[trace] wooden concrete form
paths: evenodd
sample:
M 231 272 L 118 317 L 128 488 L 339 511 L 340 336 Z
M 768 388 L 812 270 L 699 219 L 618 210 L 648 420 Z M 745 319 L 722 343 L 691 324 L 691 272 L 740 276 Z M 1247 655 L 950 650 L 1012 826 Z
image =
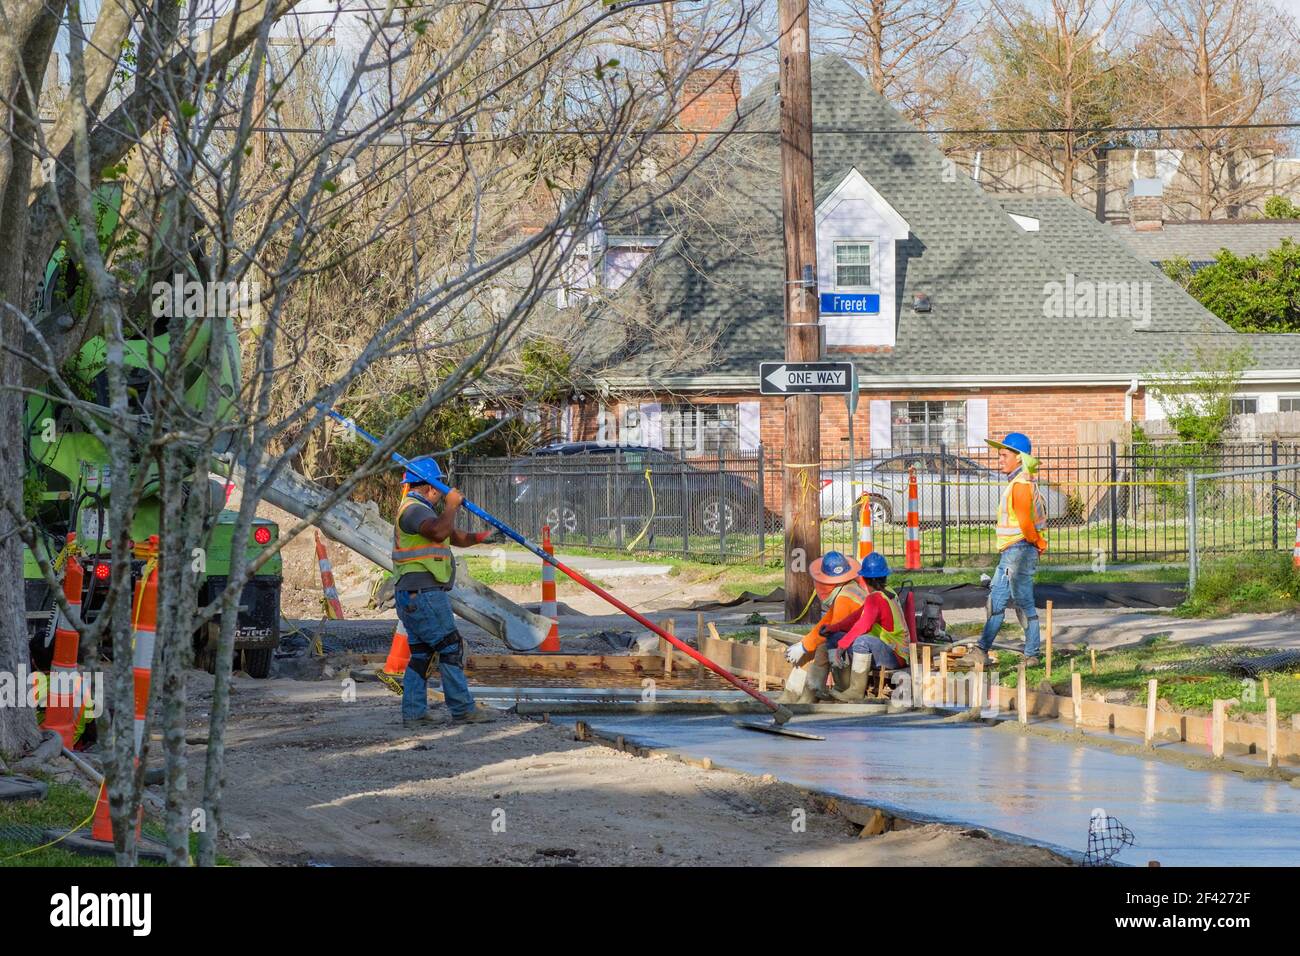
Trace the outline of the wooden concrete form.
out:
M 1016 709 L 1018 722 L 1025 725 L 1028 721 L 1028 709 L 1026 671 L 1026 664 L 1022 660 L 1017 667 Z
M 737 676 L 756 681 L 765 676 L 783 684 L 793 667 L 785 658 L 785 646 L 769 640 L 767 647 L 709 636 L 701 639 L 698 648 L 701 653 Z M 710 621 L 711 635 L 717 632 Z
M 1147 692 L 1148 696 L 1146 722 L 1144 733 L 1145 744 L 1152 748 L 1155 744 L 1155 734 L 1158 692 L 1158 680 L 1153 678 L 1148 680 Z
M 1053 601 L 1049 599 L 1045 603 L 1045 677 L 1050 681 L 1052 674 L 1053 650 Z
M 1108 703 L 1083 698 L 1080 702 L 1081 722 L 1084 727 L 1107 729 L 1141 736 L 1145 734 L 1147 707 Z M 1155 736 L 1160 739 L 1212 749 L 1213 719 L 1196 715 L 1156 711 Z M 1267 726 L 1224 719 L 1223 740 L 1226 747 L 1244 748 L 1263 755 L 1267 747 Z M 1027 705 L 1035 714 L 1071 723 L 1073 705 L 1072 698 L 1027 691 Z M 1276 753 L 1280 759 L 1300 760 L 1300 730 L 1278 728 Z M 1009 709 L 1014 706 L 1016 689 L 999 685 L 998 689 L 1000 708 Z

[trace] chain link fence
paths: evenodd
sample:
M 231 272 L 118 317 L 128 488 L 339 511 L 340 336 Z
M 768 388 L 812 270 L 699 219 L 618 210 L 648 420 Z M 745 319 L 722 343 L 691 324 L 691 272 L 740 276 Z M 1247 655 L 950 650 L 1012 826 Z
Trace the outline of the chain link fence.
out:
M 1282 464 L 1206 472 L 1190 470 L 1186 473 L 1184 499 L 1187 507 L 1189 590 L 1194 589 L 1200 570 L 1207 560 L 1245 551 L 1265 552 L 1294 551 L 1300 555 L 1300 465 L 1293 461 Z
M 548 523 L 557 547 L 582 547 L 618 553 L 655 552 L 707 560 L 780 562 L 783 534 L 782 460 L 764 449 L 691 457 L 664 450 L 587 445 L 580 454 L 531 454 L 513 459 L 462 459 L 452 462 L 452 479 L 473 500 L 523 530 L 535 532 Z M 1292 548 L 1299 486 L 1300 445 L 1280 442 L 1239 443 L 1212 448 L 1176 443 L 1118 443 L 1036 447 L 1041 466 L 1036 480 L 1050 546 L 1046 561 L 1088 564 L 1098 571 L 1111 564 L 1187 561 L 1189 553 L 1188 473 L 1234 473 L 1234 478 L 1206 478 L 1196 495 L 1204 498 L 1198 547 L 1222 552 Z M 823 547 L 855 553 L 860 507 L 870 502 L 875 548 L 901 563 L 904 547 L 909 469 L 917 474 L 922 563 L 934 567 L 982 567 L 996 562 L 996 511 L 1005 483 L 992 450 L 940 447 L 907 451 L 824 454 L 819 477 L 802 477 L 795 494 L 815 497 L 821 513 Z

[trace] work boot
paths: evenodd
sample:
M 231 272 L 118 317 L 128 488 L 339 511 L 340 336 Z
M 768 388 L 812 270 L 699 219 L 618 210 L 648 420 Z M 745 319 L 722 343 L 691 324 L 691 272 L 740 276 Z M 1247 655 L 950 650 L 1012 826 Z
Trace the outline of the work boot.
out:
M 1027 657 L 1024 659 L 1024 663 L 1027 668 L 1032 668 L 1040 665 L 1040 659 L 1035 656 L 1031 657 Z
M 434 724 L 441 724 L 445 722 L 445 714 L 430 710 L 415 718 L 403 718 L 402 723 L 403 727 L 422 727 Z
M 852 670 L 850 662 L 846 662 L 840 666 L 831 668 L 831 683 L 832 693 L 848 691 L 852 678 Z
M 862 702 L 865 698 L 870 674 L 871 658 L 868 654 L 859 654 L 854 656 L 850 672 L 848 686 L 845 690 L 834 689 L 830 692 L 833 698 L 842 702 Z
M 787 704 L 800 702 L 807 680 L 807 673 L 803 668 L 794 667 L 788 676 L 782 691 L 778 699 L 778 703 Z
M 476 705 L 473 709 L 461 715 L 453 715 L 452 720 L 453 724 L 468 724 L 492 722 L 500 719 L 500 713 L 494 709 Z
M 820 701 L 827 701 L 831 699 L 827 690 L 827 681 L 830 669 L 828 661 L 820 661 L 815 658 L 806 668 L 807 676 L 803 694 L 797 703 L 814 703 Z
M 987 653 L 977 645 L 973 645 L 969 647 L 964 659 L 973 663 L 979 663 L 987 667 L 990 662 Z

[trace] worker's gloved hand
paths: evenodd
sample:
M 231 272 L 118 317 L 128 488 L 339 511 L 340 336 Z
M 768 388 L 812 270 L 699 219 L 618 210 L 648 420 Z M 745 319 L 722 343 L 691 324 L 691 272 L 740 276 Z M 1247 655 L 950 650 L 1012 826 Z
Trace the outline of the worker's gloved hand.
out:
M 805 650 L 801 642 L 796 642 L 787 648 L 786 657 L 787 661 L 792 664 L 797 664 L 799 660 L 803 657 Z
M 496 532 L 492 529 L 478 531 L 473 534 L 475 544 L 480 544 L 487 543 L 494 539 Z
M 463 503 L 464 498 L 461 492 L 454 488 L 451 488 L 445 497 L 445 507 L 457 508 Z
M 828 651 L 828 657 L 830 666 L 837 668 L 843 666 L 848 660 L 848 653 L 847 649 L 841 649 L 837 647 L 831 647 Z

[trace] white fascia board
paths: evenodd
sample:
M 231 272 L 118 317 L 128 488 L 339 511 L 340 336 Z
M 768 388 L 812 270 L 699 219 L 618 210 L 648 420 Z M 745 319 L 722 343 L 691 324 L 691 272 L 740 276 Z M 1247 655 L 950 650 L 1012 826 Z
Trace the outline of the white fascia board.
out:
M 891 236 L 897 239 L 906 239 L 910 232 L 910 225 L 894 208 L 866 179 L 856 168 L 852 167 L 837 186 L 818 206 L 815 212 L 815 221 L 819 224 L 838 204 L 844 198 L 863 198 L 889 223 Z
M 1117 375 L 1018 375 L 1013 379 L 1003 376 L 986 375 L 978 376 L 877 376 L 860 373 L 859 382 L 860 390 L 923 389 L 1047 387 L 1056 385 L 1090 387 L 1131 386 L 1133 374 Z M 641 377 L 608 377 L 602 380 L 609 388 L 630 391 L 721 391 L 754 392 L 758 391 L 758 375 L 705 375 L 690 377 L 666 377 L 652 381 Z M 1243 374 L 1243 381 L 1286 384 L 1300 383 L 1300 369 L 1292 370 L 1257 370 Z M 1138 375 L 1139 383 L 1145 385 L 1144 376 Z

